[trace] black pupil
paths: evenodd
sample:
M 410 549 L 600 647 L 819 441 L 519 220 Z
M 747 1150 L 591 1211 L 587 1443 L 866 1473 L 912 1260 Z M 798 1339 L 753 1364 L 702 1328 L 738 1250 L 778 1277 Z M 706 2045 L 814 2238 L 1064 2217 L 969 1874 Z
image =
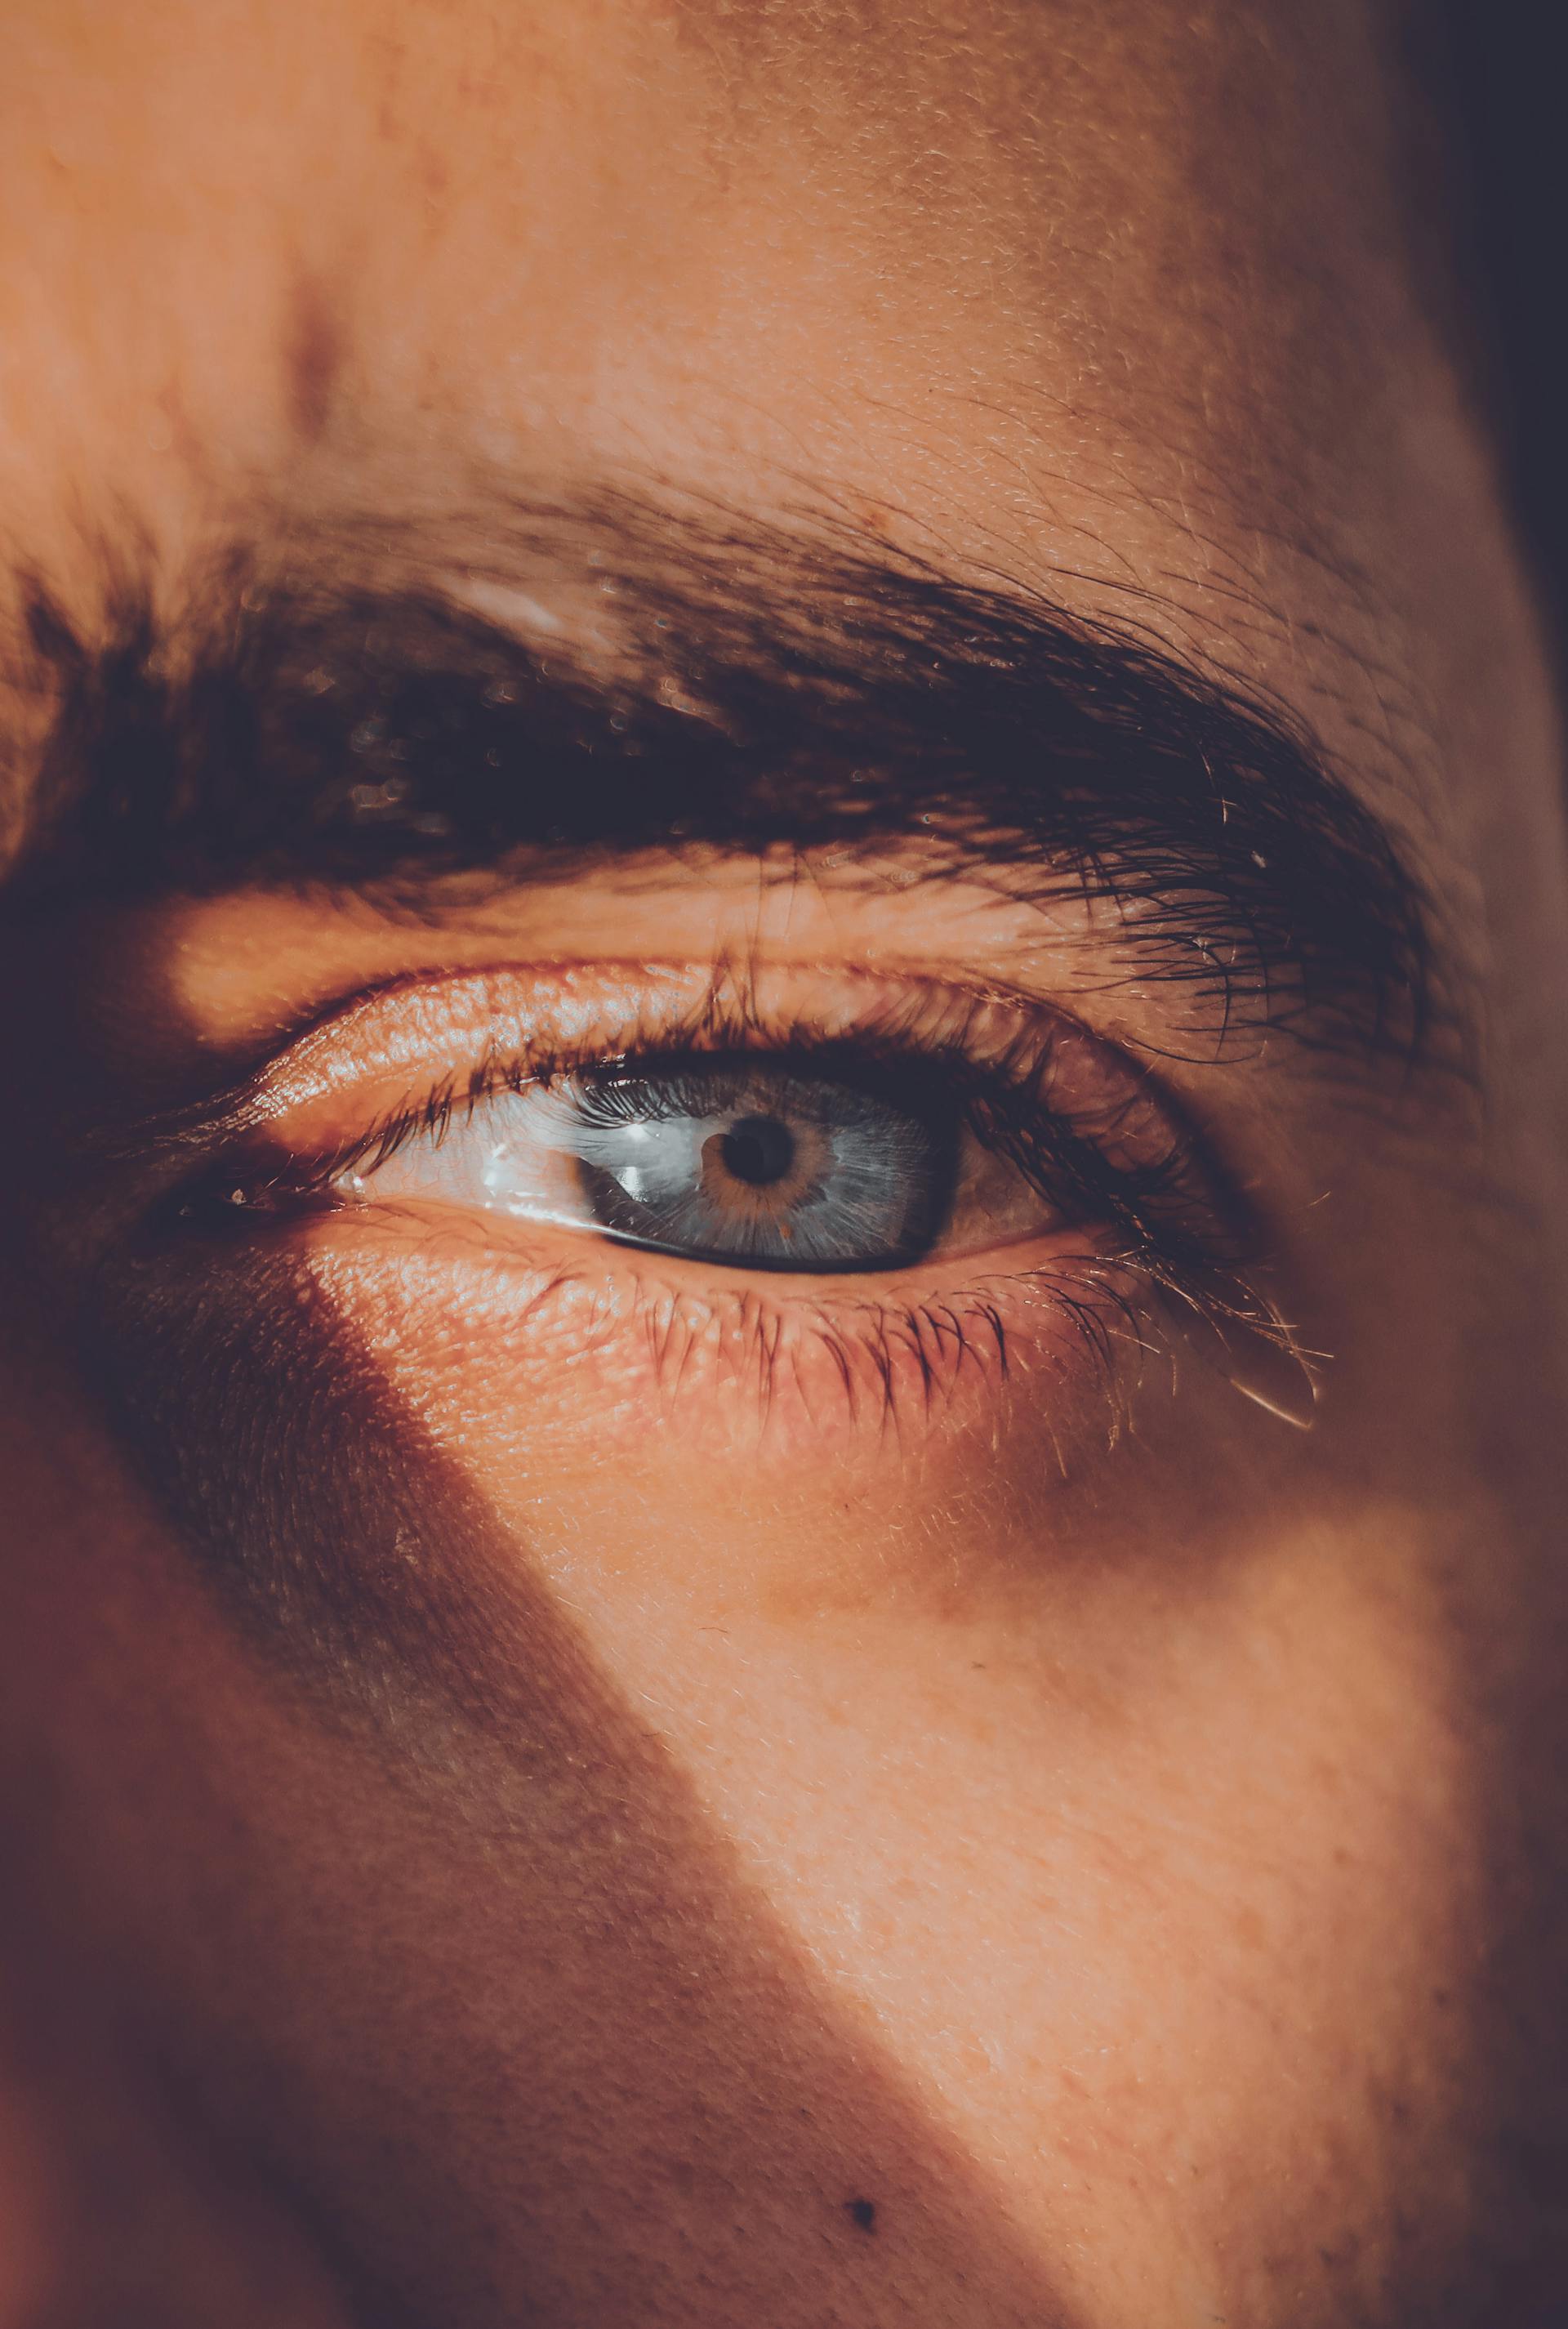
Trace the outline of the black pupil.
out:
M 761 1186 L 775 1183 L 786 1177 L 794 1163 L 795 1141 L 786 1127 L 772 1117 L 749 1117 L 737 1119 L 721 1137 L 720 1155 L 725 1168 L 734 1178 L 747 1184 Z

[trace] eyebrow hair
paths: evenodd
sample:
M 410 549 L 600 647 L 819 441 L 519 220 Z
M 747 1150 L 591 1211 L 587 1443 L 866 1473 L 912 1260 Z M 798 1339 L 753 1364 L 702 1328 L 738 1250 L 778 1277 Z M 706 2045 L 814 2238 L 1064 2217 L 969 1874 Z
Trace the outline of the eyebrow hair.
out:
M 1319 1042 L 1411 1049 L 1427 1014 L 1430 946 L 1419 889 L 1384 828 L 1291 721 L 1150 646 L 1014 589 L 977 585 L 843 536 L 799 537 L 746 520 L 671 513 L 617 493 L 570 504 L 493 512 L 474 531 L 365 521 L 224 557 L 176 618 L 155 616 L 151 589 L 119 579 L 99 636 L 88 640 L 42 586 L 26 592 L 34 683 L 53 706 L 35 778 L 33 829 L 9 880 L 18 900 L 214 891 L 249 882 L 361 887 L 412 903 L 448 874 L 491 867 L 534 879 L 601 852 L 869 848 L 895 834 L 919 837 L 934 871 L 999 861 L 1041 901 L 1070 893 L 1109 904 L 1141 975 L 1183 982 L 1228 1025 L 1267 1019 Z M 497 609 L 533 606 L 540 576 L 567 579 L 608 616 L 609 645 L 589 652 L 566 624 L 528 636 Z

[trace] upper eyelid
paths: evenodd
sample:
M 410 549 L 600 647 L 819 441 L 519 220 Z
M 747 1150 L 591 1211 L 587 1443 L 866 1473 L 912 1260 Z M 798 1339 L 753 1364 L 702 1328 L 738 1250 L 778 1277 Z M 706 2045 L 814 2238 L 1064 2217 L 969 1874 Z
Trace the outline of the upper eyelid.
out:
M 642 986 L 687 985 L 688 1006 L 654 1022 L 640 1014 L 629 1023 L 623 1044 L 508 1044 L 489 1032 L 467 1077 L 453 1076 L 452 1104 L 458 1107 L 519 1079 L 569 1071 L 622 1056 L 634 1048 L 641 1059 L 727 1049 L 829 1056 L 832 1051 L 934 1061 L 938 1046 L 909 1039 L 915 1014 L 945 1010 L 947 1038 L 989 1012 L 1015 1014 L 1019 1035 L 1032 1030 L 1038 1043 L 1059 1029 L 1098 1042 L 1069 1012 L 990 982 L 972 983 L 947 975 L 920 978 L 850 970 L 832 973 L 834 992 L 867 999 L 865 1008 L 845 1014 L 832 1034 L 800 1013 L 771 1014 L 760 1000 L 755 974 L 726 964 L 643 963 L 509 966 L 449 979 L 400 978 L 353 998 L 346 1008 L 317 1018 L 281 1055 L 207 1111 L 169 1121 L 174 1138 L 200 1127 L 234 1140 L 266 1132 L 302 1101 L 319 1099 L 335 1080 L 347 1089 L 364 1079 L 352 1072 L 290 1094 L 287 1084 L 302 1056 L 344 1044 L 363 1013 L 385 1014 L 405 997 L 427 1008 L 446 995 L 473 992 L 483 999 L 477 1024 L 485 1029 L 505 1013 L 487 998 L 508 983 L 562 979 L 585 970 Z M 444 1030 L 426 1046 L 410 1045 L 408 1064 L 430 1052 L 448 1053 L 463 1038 Z M 896 996 L 906 1016 L 901 1032 L 887 1005 L 879 1015 L 868 1000 L 874 994 Z M 779 962 L 767 966 L 767 976 L 781 982 L 804 978 L 803 967 Z
M 467 1120 L 488 1099 L 499 1094 L 559 1079 L 599 1066 L 635 1060 L 639 1072 L 653 1077 L 666 1064 L 695 1056 L 689 1042 L 678 1044 L 640 1046 L 632 1050 L 557 1057 L 550 1065 L 496 1047 L 483 1065 L 465 1078 L 454 1076 L 437 1085 L 418 1106 L 390 1110 L 354 1140 L 303 1160 L 315 1171 L 342 1174 L 373 1157 L 371 1168 L 390 1158 L 403 1142 L 427 1129 L 444 1136 L 453 1123 Z M 755 1044 L 751 1054 L 759 1059 L 810 1062 L 820 1068 L 848 1057 L 852 1047 L 844 1037 L 817 1043 L 798 1030 L 793 1042 Z M 935 1062 L 934 1055 L 906 1047 L 901 1053 L 889 1047 L 878 1056 Z M 743 1047 L 730 1045 L 729 1051 L 737 1056 Z M 873 1056 L 869 1042 L 863 1056 Z
M 484 970 L 468 970 L 446 978 L 424 969 L 403 972 L 315 998 L 310 1006 L 277 1028 L 264 1044 L 251 1046 L 252 1056 L 210 1093 L 151 1110 L 101 1132 L 87 1131 L 83 1143 L 99 1164 L 175 1162 L 196 1150 L 239 1141 L 264 1129 L 306 1097 L 320 1096 L 325 1082 L 305 1093 L 289 1086 L 302 1061 L 317 1050 L 330 1056 L 342 1046 L 361 1014 L 392 1011 L 399 1001 L 448 988 L 480 987 L 502 978 L 559 970 L 560 964 L 502 963 Z M 650 963 L 634 966 L 641 974 L 653 975 L 661 966 Z M 344 1085 L 354 1080 L 352 1070 L 340 1079 Z
M 549 1082 L 603 1065 L 634 1061 L 638 1074 L 653 1081 L 671 1065 L 696 1057 L 688 1046 L 671 1046 L 563 1061 L 546 1072 L 520 1058 L 509 1061 L 502 1053 L 484 1070 L 463 1082 L 437 1087 L 418 1108 L 391 1113 L 351 1146 L 334 1153 L 330 1161 L 331 1170 L 340 1174 L 371 1159 L 371 1173 L 395 1155 L 405 1141 L 427 1129 L 445 1138 L 455 1123 L 467 1122 L 486 1100 L 506 1091 Z M 790 1044 L 757 1044 L 750 1053 L 715 1051 L 713 1057 L 742 1056 L 826 1068 L 831 1061 L 846 1060 L 850 1047 L 840 1040 L 818 1045 L 798 1039 Z M 908 1049 L 901 1057 L 934 1062 L 934 1055 Z
M 688 982 L 697 1003 L 720 987 L 741 998 L 736 1025 L 747 1016 L 746 966 L 654 957 L 598 962 L 549 959 L 505 962 L 446 976 L 418 970 L 359 986 L 316 1004 L 275 1036 L 263 1056 L 208 1096 L 151 1112 L 89 1142 L 104 1161 L 173 1155 L 262 1132 L 291 1109 L 364 1080 L 352 1066 L 331 1072 L 359 1023 L 368 1017 L 386 1018 L 405 1003 L 427 1007 L 469 992 L 482 996 L 513 983 L 563 979 L 586 971 L 628 985 L 678 980 Z M 971 980 L 952 966 L 868 973 L 847 966 L 831 973 L 840 987 L 878 985 L 939 991 L 977 1011 L 991 1008 L 1079 1024 L 1066 1008 L 994 979 Z M 765 966 L 769 977 L 803 977 L 812 967 L 781 960 Z M 309 1063 L 319 1055 L 329 1062 L 329 1073 L 312 1079 Z M 426 1056 L 452 1045 L 445 1032 L 423 1047 Z M 410 1064 L 421 1054 L 417 1040 L 408 1047 Z M 504 1015 L 497 1004 L 489 1017 Z

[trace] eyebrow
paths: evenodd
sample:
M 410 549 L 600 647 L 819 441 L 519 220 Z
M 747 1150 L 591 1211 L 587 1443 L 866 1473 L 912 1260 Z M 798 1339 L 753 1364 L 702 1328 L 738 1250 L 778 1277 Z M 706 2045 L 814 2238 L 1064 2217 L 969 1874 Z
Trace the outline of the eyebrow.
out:
M 934 878 L 955 863 L 1005 865 L 1014 893 L 1103 901 L 1141 975 L 1179 982 L 1225 1023 L 1289 1024 L 1309 1041 L 1411 1051 L 1428 1013 L 1430 941 L 1420 890 L 1385 828 L 1293 721 L 1157 648 L 1014 588 L 977 585 L 833 532 L 807 537 L 709 512 L 698 517 L 608 495 L 546 509 L 514 505 L 457 526 L 362 522 L 226 553 L 174 615 L 155 616 L 151 588 L 119 576 L 91 639 L 37 583 L 25 591 L 33 684 L 51 704 L 29 833 L 7 883 L 18 901 L 217 891 L 250 882 L 357 888 L 414 905 L 446 876 L 485 868 L 535 880 L 602 853 L 866 849 L 901 834 L 925 844 Z M 602 611 L 608 646 L 587 652 L 570 623 L 523 628 L 497 609 L 534 608 L 541 574 Z

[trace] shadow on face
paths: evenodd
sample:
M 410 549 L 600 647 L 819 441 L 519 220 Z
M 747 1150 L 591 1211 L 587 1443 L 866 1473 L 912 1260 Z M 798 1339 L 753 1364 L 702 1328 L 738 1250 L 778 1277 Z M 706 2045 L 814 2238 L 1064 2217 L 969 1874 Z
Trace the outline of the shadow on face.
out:
M 156 1871 L 124 1900 L 165 2065 L 203 2122 L 221 2128 L 315 2231 L 366 2322 L 697 2322 L 1066 2321 L 1048 2271 L 971 2164 L 891 2070 L 875 2023 L 847 2010 L 774 1914 L 649 1722 L 605 1675 L 516 1542 L 393 1398 L 280 1249 L 229 1268 L 220 1315 L 208 1288 L 129 1299 L 108 1320 L 112 1396 L 144 1472 L 177 1518 L 258 1662 L 246 1685 L 270 1702 L 249 1738 L 228 1736 L 206 1813 L 243 1825 L 243 1859 L 168 1823 Z

